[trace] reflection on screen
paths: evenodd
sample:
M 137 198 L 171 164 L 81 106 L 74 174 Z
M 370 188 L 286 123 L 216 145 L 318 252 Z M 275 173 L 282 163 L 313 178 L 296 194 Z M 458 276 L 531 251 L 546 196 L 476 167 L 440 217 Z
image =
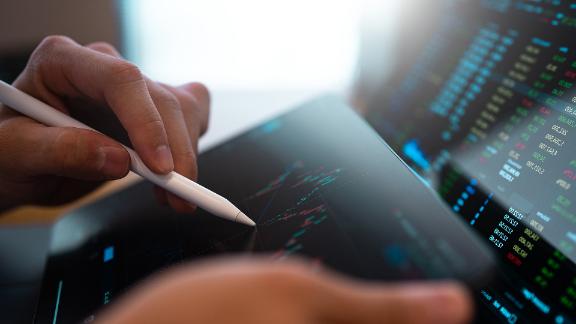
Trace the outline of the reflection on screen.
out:
M 488 308 L 502 321 L 511 323 L 527 321 L 564 323 L 575 320 L 576 308 L 576 157 L 576 94 L 573 89 L 576 79 L 576 4 L 560 0 L 528 1 L 508 0 L 504 1 L 484 0 L 480 1 L 443 1 L 441 18 L 416 59 L 377 96 L 369 102 L 369 121 L 406 161 L 433 184 L 438 192 L 457 215 L 481 234 L 501 257 L 502 284 L 486 287 L 480 294 Z
M 116 300 L 136 283 L 167 266 L 201 257 L 225 253 L 260 253 L 274 260 L 280 260 L 296 255 L 310 259 L 312 263 L 368 280 L 456 278 L 473 287 L 485 283 L 494 265 L 489 253 L 465 226 L 451 217 L 444 205 L 401 162 L 365 122 L 340 100 L 324 98 L 305 105 L 204 153 L 199 157 L 200 183 L 224 195 L 257 223 L 256 229 L 220 219 L 199 210 L 195 215 L 182 215 L 156 203 L 152 196 L 152 184 L 142 183 L 70 214 L 55 225 L 37 318 L 39 322 L 68 323 L 94 319 L 102 308 Z

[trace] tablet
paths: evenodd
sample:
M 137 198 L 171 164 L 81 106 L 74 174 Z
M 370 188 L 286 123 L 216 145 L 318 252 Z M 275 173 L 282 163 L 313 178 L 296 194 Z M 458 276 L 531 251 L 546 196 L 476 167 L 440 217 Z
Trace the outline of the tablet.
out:
M 94 320 L 101 309 L 112 303 L 135 283 L 166 267 L 222 254 L 265 254 L 272 262 L 296 256 L 305 257 L 318 264 L 366 280 L 409 280 L 453 278 L 477 288 L 489 280 L 493 267 L 492 254 L 444 205 L 427 185 L 412 172 L 374 131 L 339 98 L 327 96 L 307 103 L 200 155 L 199 160 L 199 183 L 227 197 L 258 224 L 253 228 L 220 219 L 200 210 L 194 215 L 177 214 L 157 203 L 153 196 L 151 184 L 143 182 L 69 214 L 54 225 L 46 271 L 36 317 L 37 322 L 66 323 Z

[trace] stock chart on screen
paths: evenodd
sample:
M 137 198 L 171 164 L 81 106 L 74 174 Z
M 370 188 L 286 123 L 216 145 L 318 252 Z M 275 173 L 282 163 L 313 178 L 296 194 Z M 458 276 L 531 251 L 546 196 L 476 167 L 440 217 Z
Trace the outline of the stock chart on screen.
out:
M 441 1 L 440 19 L 409 67 L 383 87 L 381 92 L 368 101 L 367 119 L 402 157 L 408 163 L 433 186 L 458 218 L 477 231 L 500 257 L 500 282 L 477 291 L 487 311 L 504 322 L 536 322 L 573 323 L 576 318 L 576 133 L 576 4 L 558 0 L 509 1 L 480 0 L 476 1 Z
M 95 320 L 101 309 L 114 302 L 139 281 L 174 264 L 222 254 L 257 254 L 276 263 L 291 257 L 307 258 L 314 270 L 327 268 L 366 280 L 394 280 L 457 279 L 472 287 L 479 288 L 491 279 L 495 259 L 477 237 L 456 219 L 437 196 L 398 158 L 365 121 L 340 99 L 332 96 L 315 100 L 255 128 L 200 155 L 199 160 L 199 182 L 224 195 L 254 220 L 258 226 L 250 227 L 219 219 L 199 209 L 195 215 L 178 214 L 154 201 L 151 184 L 141 183 L 93 204 L 73 212 L 55 224 L 36 322 L 66 323 Z

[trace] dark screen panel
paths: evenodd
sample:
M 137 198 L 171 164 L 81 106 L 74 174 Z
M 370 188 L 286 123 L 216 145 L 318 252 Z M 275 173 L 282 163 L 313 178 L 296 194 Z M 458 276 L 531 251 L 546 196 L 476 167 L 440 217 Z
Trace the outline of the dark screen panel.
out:
M 59 221 L 54 228 L 51 251 L 38 312 L 38 322 L 66 323 L 89 319 L 140 280 L 159 270 L 177 263 L 214 255 L 237 253 L 260 253 L 276 261 L 295 255 L 308 258 L 313 262 L 367 280 L 397 280 L 455 278 L 477 288 L 488 280 L 493 264 L 489 252 L 461 222 L 453 218 L 440 200 L 398 158 L 367 124 L 341 101 L 334 98 L 324 98 L 307 104 L 201 155 L 199 159 L 200 183 L 226 196 L 258 224 L 256 229 L 225 221 L 200 211 L 195 215 L 178 215 L 154 202 L 151 184 L 142 183 L 99 202 L 76 211 Z
M 500 257 L 501 283 L 478 291 L 488 310 L 504 322 L 531 321 L 537 322 L 552 321 L 560 323 L 576 320 L 576 197 L 574 186 L 576 182 L 576 111 L 574 85 L 576 78 L 576 5 L 568 1 L 551 0 L 533 1 L 441 1 L 435 6 L 442 14 L 413 57 L 399 65 L 404 67 L 368 101 L 368 120 L 393 148 L 434 187 L 457 216 L 477 231 Z

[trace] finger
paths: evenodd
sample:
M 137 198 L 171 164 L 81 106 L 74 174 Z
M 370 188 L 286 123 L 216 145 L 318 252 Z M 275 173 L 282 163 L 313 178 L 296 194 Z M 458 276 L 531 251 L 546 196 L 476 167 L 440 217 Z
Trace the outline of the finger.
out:
M 167 132 L 169 144 L 174 160 L 174 170 L 186 177 L 192 179 L 196 179 L 197 175 L 196 160 L 196 152 L 186 124 L 182 106 L 176 95 L 159 84 L 149 80 L 146 81 L 152 98 L 164 122 L 165 128 Z M 167 200 L 171 207 L 178 212 L 187 213 L 193 212 L 195 207 L 184 200 L 170 193 L 167 193 Z
M 168 96 L 173 96 L 173 94 L 166 94 L 159 86 L 149 79 L 145 79 L 153 100 L 158 109 L 167 129 L 167 133 L 175 165 L 174 170 L 179 173 L 190 178 L 196 178 L 196 162 L 194 161 L 193 166 L 188 166 L 186 159 L 181 156 L 186 154 L 182 148 L 182 142 L 190 142 L 183 145 L 191 145 L 196 153 L 196 146 L 189 140 L 194 139 L 195 144 L 197 136 L 190 137 L 188 141 L 184 141 L 179 137 L 188 136 L 187 126 L 184 122 L 185 117 L 181 112 L 175 116 L 175 106 L 172 98 L 164 99 Z M 159 187 L 155 187 L 154 191 L 157 201 L 163 205 L 170 205 L 174 210 L 184 213 L 189 213 L 194 211 L 196 207 Z M 110 44 L 103 42 L 97 42 L 86 45 L 89 49 L 115 57 L 121 57 L 120 53 Z M 181 125 L 184 125 L 186 131 L 184 133 Z
M 197 152 L 197 144 L 199 133 L 203 126 L 199 123 L 196 115 L 197 105 L 196 101 L 187 91 L 177 90 L 172 87 L 157 84 L 146 78 L 151 97 L 158 108 L 165 124 L 175 164 L 175 171 L 191 179 L 196 179 L 197 170 L 196 166 L 195 155 Z M 176 211 L 183 212 L 193 212 L 196 208 L 184 200 L 160 188 L 155 188 L 155 194 L 158 200 L 162 204 L 170 204 Z M 102 42 L 88 44 L 86 47 L 102 53 L 117 57 L 121 56 L 119 52 L 110 44 Z M 202 97 L 203 105 L 209 105 L 208 101 L 207 90 L 203 90 L 200 86 L 194 86 Z M 175 96 L 179 103 L 181 113 L 174 116 L 175 105 L 171 97 L 166 100 L 167 95 L 169 97 Z M 191 164 L 188 157 L 181 157 L 190 155 L 185 151 L 191 146 L 194 152 L 193 161 Z M 189 136 L 187 141 L 179 138 L 183 136 Z M 183 132 L 182 125 L 186 127 L 187 132 Z M 175 123 L 168 122 L 175 120 Z M 171 93 L 165 93 L 166 90 Z M 179 121 L 183 120 L 183 124 Z M 177 137 L 175 141 L 173 137 Z M 160 89 L 161 87 L 167 90 Z
M 25 117 L 16 117 L 3 122 L 0 132 L 0 155 L 12 157 L 8 159 L 2 159 L 2 169 L 11 170 L 15 174 L 32 176 L 43 175 L 53 175 L 73 178 L 81 180 L 106 180 L 122 178 L 128 173 L 130 159 L 128 153 L 122 146 L 105 136 L 89 130 L 70 128 L 47 127 Z
M 327 282 L 325 292 L 329 298 L 317 299 L 323 314 L 323 318 L 340 323 L 466 323 L 471 319 L 472 309 L 472 302 L 466 290 L 454 283 L 421 283 L 399 284 L 374 287 L 367 287 L 360 285 L 333 281 L 335 282 Z
M 136 150 L 150 169 L 158 173 L 166 173 L 173 170 L 174 165 L 163 121 L 149 93 L 144 77 L 138 68 L 130 62 L 83 47 L 64 37 L 50 37 L 45 39 L 33 54 L 25 71 L 15 83 L 16 86 L 36 97 L 49 103 L 62 106 L 62 102 L 56 97 L 73 98 L 89 98 L 104 103 L 112 109 L 126 130 Z
M 209 90 L 202 83 L 192 82 L 177 87 L 177 94 L 181 95 L 180 99 L 186 104 L 183 106 L 191 108 L 184 110 L 189 114 L 186 115 L 188 123 L 191 123 L 190 128 L 199 127 L 199 135 L 201 136 L 207 131 L 209 124 L 210 107 L 211 101 Z
M 174 87 L 163 84 L 159 84 L 165 89 L 169 91 L 177 97 L 180 104 L 184 122 L 187 128 L 189 137 L 195 156 L 197 156 L 198 150 L 198 140 L 201 134 L 206 131 L 207 125 L 209 106 L 209 95 L 207 90 L 203 85 L 199 84 L 192 85 L 193 91 L 198 92 L 200 100 L 197 100 L 193 92 L 184 89 L 180 87 Z M 173 207 L 178 206 L 176 209 L 182 212 L 193 212 L 196 207 L 167 192 L 168 199 Z M 189 173 L 183 174 L 194 181 L 197 177 L 197 163 L 194 158 L 192 163 L 188 164 Z
M 166 85 L 162 85 L 175 94 L 186 109 L 183 109 L 189 130 L 191 134 L 196 132 L 197 127 L 201 136 L 203 134 L 207 131 L 209 117 L 210 97 L 209 91 L 203 84 L 196 82 L 191 82 L 177 87 L 173 87 Z M 86 45 L 86 47 L 95 51 L 115 57 L 122 58 L 121 54 L 110 44 L 105 42 L 96 42 Z M 198 129 L 197 125 L 201 125 Z
M 197 154 L 198 144 L 198 140 L 200 136 L 201 128 L 197 110 L 197 101 L 191 94 L 187 92 L 163 83 L 156 83 L 174 95 L 178 100 L 180 104 L 181 110 L 183 116 L 183 120 L 186 126 L 188 135 L 193 147 L 195 153 Z
M 95 42 L 84 46 L 95 51 L 112 56 L 117 58 L 121 58 L 122 57 L 120 53 L 110 44 L 105 42 Z

